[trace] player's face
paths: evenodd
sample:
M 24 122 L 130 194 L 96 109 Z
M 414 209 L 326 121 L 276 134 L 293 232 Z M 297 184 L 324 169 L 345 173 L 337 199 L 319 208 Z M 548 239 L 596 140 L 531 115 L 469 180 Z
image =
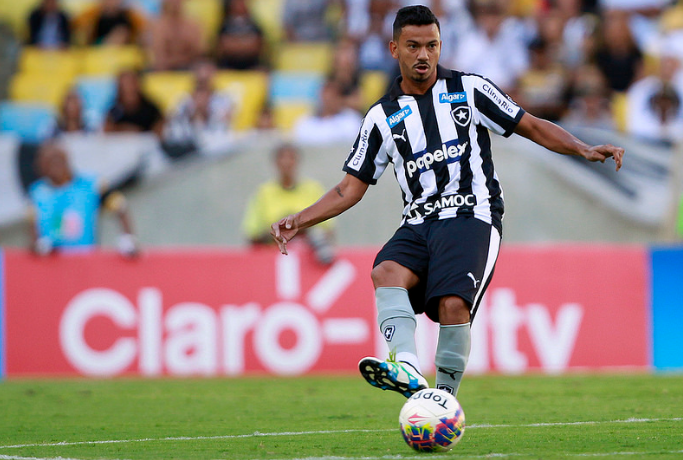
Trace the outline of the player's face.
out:
M 439 30 L 436 24 L 419 26 L 409 25 L 403 28 L 397 40 L 390 42 L 390 50 L 393 57 L 398 60 L 401 73 L 404 79 L 419 83 L 430 81 L 434 78 L 441 51 L 441 43 Z

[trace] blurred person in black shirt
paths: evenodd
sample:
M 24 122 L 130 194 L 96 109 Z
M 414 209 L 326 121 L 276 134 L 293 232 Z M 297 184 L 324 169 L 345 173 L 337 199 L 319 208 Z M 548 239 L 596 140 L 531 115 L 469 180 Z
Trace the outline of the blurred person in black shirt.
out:
M 29 33 L 29 37 L 28 44 L 42 48 L 54 49 L 55 48 L 67 48 L 70 44 L 71 38 L 71 34 L 68 17 L 64 11 L 60 9 L 58 0 L 42 0 L 39 6 L 32 11 L 28 19 Z
M 119 74 L 117 81 L 117 94 L 115 102 L 107 115 L 104 128 L 104 132 L 153 132 L 158 135 L 162 134 L 164 120 L 159 108 L 143 94 L 141 90 L 139 74 L 132 70 L 127 70 Z
M 227 0 L 225 6 L 225 15 L 220 27 L 216 50 L 217 63 L 220 68 L 242 70 L 254 69 L 262 66 L 262 57 L 265 45 L 263 32 L 250 15 L 245 0 Z

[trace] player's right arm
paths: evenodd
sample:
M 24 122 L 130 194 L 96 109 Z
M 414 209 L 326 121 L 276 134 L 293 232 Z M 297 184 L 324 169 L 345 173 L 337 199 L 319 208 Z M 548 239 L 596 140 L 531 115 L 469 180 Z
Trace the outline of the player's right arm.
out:
M 370 185 L 347 173 L 341 182 L 327 192 L 315 203 L 299 212 L 288 216 L 271 225 L 271 234 L 278 245 L 282 254 L 287 254 L 286 244 L 301 230 L 312 226 L 343 213 L 361 200 Z

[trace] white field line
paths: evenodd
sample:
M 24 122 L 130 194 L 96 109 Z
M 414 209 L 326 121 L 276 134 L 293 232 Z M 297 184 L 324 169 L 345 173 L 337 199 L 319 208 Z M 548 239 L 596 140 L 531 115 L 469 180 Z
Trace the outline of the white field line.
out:
M 13 449 L 35 447 L 46 447 L 67 446 L 113 444 L 170 441 L 197 440 L 210 440 L 264 437 L 293 436 L 334 434 L 355 433 L 373 433 L 395 431 L 391 429 L 363 430 L 359 429 L 341 430 L 327 430 L 292 432 L 276 432 L 266 433 L 256 432 L 248 434 L 232 435 L 166 437 L 162 438 L 148 438 L 113 440 L 79 441 L 70 442 L 66 441 L 51 443 L 37 443 L 0 446 L 0 449 Z M 683 417 L 675 418 L 634 418 L 606 421 L 549 422 L 516 425 L 512 424 L 475 424 L 467 426 L 467 430 L 475 429 L 500 428 L 526 428 L 556 426 L 565 426 L 588 425 L 645 423 L 660 422 L 678 422 L 683 421 Z M 0 455 L 0 460 L 5 458 Z
M 663 455 L 670 455 L 683 454 L 683 450 L 677 450 L 675 451 L 647 451 L 635 452 L 631 451 L 613 452 L 596 452 L 582 453 L 554 452 L 554 454 L 568 458 L 612 457 L 615 456 L 632 456 Z M 342 457 L 336 456 L 314 457 L 310 457 L 291 459 L 281 459 L 284 460 L 390 460 L 415 459 L 413 455 L 406 457 L 402 455 L 388 455 L 371 457 L 367 456 L 359 457 Z M 524 454 L 520 453 L 488 453 L 490 454 L 472 455 L 459 455 L 458 459 L 474 459 L 505 458 L 528 456 L 534 457 L 533 453 Z M 79 459 L 60 457 L 34 457 L 16 456 L 0 455 L 0 460 L 79 460 Z
M 79 459 L 60 457 L 52 457 L 48 458 L 36 457 L 14 456 L 0 455 L 0 460 L 77 460 Z
M 668 455 L 683 454 L 683 450 L 677 450 L 675 451 L 650 451 L 636 452 L 626 451 L 622 452 L 596 453 L 580 453 L 558 452 L 553 452 L 553 455 L 562 456 L 568 458 L 574 458 L 624 456 L 632 456 L 663 455 Z M 386 460 L 415 459 L 414 455 L 406 457 L 399 455 L 390 455 L 386 456 L 370 457 L 365 456 L 361 457 L 340 457 L 336 456 L 316 457 L 310 457 L 291 459 L 279 459 L 282 460 Z M 524 456 L 535 457 L 533 453 L 524 454 L 522 453 L 488 453 L 490 454 L 472 455 L 465 455 L 459 454 L 457 459 L 477 459 L 500 458 L 507 458 Z M 47 459 L 36 459 L 39 460 L 49 460 Z

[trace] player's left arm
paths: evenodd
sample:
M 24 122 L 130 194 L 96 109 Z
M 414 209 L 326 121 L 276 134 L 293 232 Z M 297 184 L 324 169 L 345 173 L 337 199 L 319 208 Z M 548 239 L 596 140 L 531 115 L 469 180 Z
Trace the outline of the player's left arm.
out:
M 561 154 L 581 156 L 589 161 L 594 162 L 598 161 L 603 163 L 608 158 L 612 157 L 615 162 L 617 171 L 621 168 L 623 160 L 624 149 L 610 144 L 598 145 L 590 146 L 577 138 L 559 126 L 551 122 L 536 117 L 528 113 L 524 113 L 514 132 L 548 149 Z

